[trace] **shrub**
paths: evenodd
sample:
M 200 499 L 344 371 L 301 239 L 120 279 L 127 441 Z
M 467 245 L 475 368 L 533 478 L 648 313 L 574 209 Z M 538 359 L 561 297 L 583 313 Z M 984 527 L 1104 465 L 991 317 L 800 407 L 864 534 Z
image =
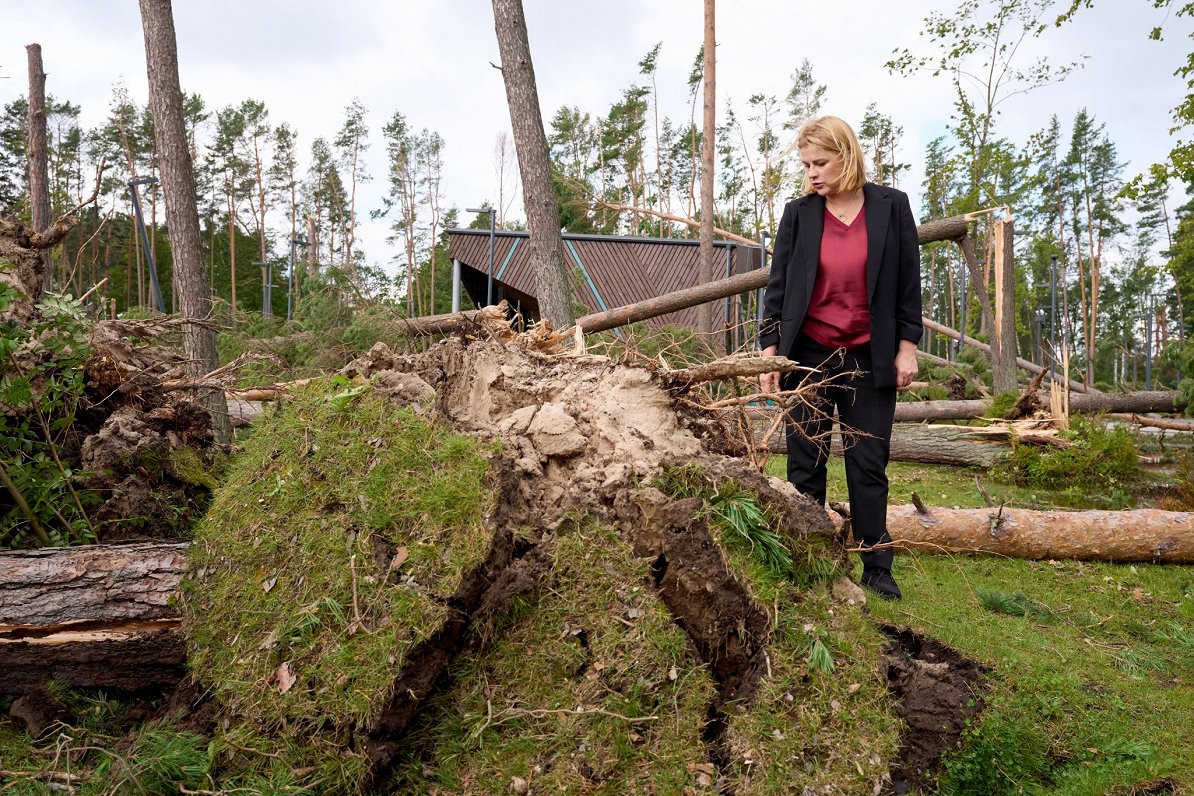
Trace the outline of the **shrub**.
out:
M 41 315 L 35 322 L 25 327 L 12 320 L 0 324 L 0 473 L 5 483 L 0 502 L 0 544 L 17 546 L 35 533 L 42 544 L 59 544 L 94 540 L 81 500 L 71 486 L 74 473 L 61 454 L 65 446 L 77 444 L 72 427 L 84 384 L 83 366 L 91 351 L 82 306 L 75 300 L 50 294 L 40 305 Z M 0 311 L 9 306 L 18 296 L 12 288 L 0 285 Z
M 1194 450 L 1187 450 L 1175 456 L 1175 485 L 1171 494 L 1165 496 L 1159 506 L 1164 509 L 1174 511 L 1194 511 Z
M 1069 443 L 1066 447 L 1041 449 L 1025 444 L 1014 443 L 1011 459 L 1011 470 L 1016 480 L 1027 485 L 1047 487 L 1073 487 L 1102 490 L 1110 493 L 1121 491 L 1139 480 L 1138 453 L 1129 431 L 1121 427 L 1110 427 L 1100 418 L 1091 419 L 1076 415 L 1071 418 L 1071 427 L 1059 435 Z

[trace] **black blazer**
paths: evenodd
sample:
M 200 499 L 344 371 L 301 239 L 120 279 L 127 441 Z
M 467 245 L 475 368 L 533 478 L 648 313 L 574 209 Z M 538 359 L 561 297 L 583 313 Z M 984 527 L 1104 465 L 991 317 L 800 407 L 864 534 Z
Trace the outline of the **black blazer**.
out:
M 907 195 L 897 189 L 866 183 L 864 189 L 867 248 L 866 273 L 870 314 L 871 339 L 870 343 L 875 387 L 896 387 L 894 361 L 900 339 L 918 343 L 923 332 L 921 302 L 919 243 Z M 825 199 L 814 192 L 787 203 L 778 229 L 764 305 L 764 315 L 759 341 L 761 349 L 776 344 L 778 356 L 789 356 L 808 309 L 815 282 L 824 223 Z

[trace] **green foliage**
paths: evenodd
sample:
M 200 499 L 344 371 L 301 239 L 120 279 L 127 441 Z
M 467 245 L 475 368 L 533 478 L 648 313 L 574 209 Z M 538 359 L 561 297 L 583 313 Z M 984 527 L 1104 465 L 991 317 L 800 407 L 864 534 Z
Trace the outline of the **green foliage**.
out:
M 1036 621 L 1046 622 L 1054 620 L 1054 614 L 1048 607 L 1030 598 L 1022 592 L 1015 592 L 1011 593 L 989 589 L 978 589 L 975 594 L 982 607 L 990 611 L 1016 616 L 1021 616 L 1030 618 Z
M 1071 427 L 1059 435 L 1070 444 L 1062 448 L 1039 449 L 1025 444 L 1014 444 L 1010 462 L 1015 475 L 1022 483 L 1041 486 L 1096 489 L 1121 492 L 1140 480 L 1136 447 L 1128 431 L 1120 426 L 1110 427 L 1100 419 L 1074 415 L 1071 419 Z
M 765 566 L 774 578 L 790 577 L 793 570 L 792 554 L 774 529 L 778 524 L 775 516 L 759 503 L 757 496 L 736 483 L 726 482 L 715 484 L 696 466 L 668 467 L 652 484 L 672 498 L 700 497 L 703 502 L 702 513 L 725 533 L 731 543 L 745 545 L 752 556 Z
M 49 294 L 40 305 L 41 315 L 33 324 L 25 327 L 10 319 L 0 325 L 0 468 L 30 509 L 31 519 L 17 504 L 15 497 L 0 504 L 0 545 L 18 546 L 35 534 L 42 544 L 67 544 L 95 540 L 81 500 L 71 487 L 72 471 L 59 456 L 64 446 L 74 443 L 72 424 L 84 386 L 83 366 L 90 352 L 86 323 L 81 305 L 72 299 Z M 13 289 L 0 284 L 0 312 L 19 298 Z
M 991 418 L 1004 418 L 1008 417 L 1020 396 L 1018 392 L 1013 390 L 1009 390 L 995 396 L 989 409 L 985 412 L 984 416 Z
M 836 668 L 834 660 L 822 636 L 827 635 L 823 632 L 818 634 L 815 630 L 809 630 L 810 644 L 807 660 L 807 665 L 810 671 L 816 672 L 827 675 L 832 674 Z
M 734 484 L 721 484 L 709 499 L 709 512 L 722 530 L 743 542 L 749 547 L 751 554 L 759 559 L 775 577 L 782 577 L 792 572 L 792 557 L 779 535 L 771 526 L 755 495 Z
M 1164 497 L 1160 507 L 1164 509 L 1176 511 L 1194 511 L 1194 449 L 1188 449 L 1179 453 L 1175 456 L 1174 479 L 1175 483 L 1172 493 Z
M 1185 400 L 1185 414 L 1194 416 L 1194 375 L 1183 375 L 1180 380 L 1177 388 Z M 1179 352 L 1177 356 L 1179 363 L 1176 370 L 1181 374 L 1194 374 L 1194 341 L 1189 341 Z
M 962 750 L 946 757 L 944 764 L 945 771 L 939 782 L 938 793 L 948 796 L 971 794 L 998 796 L 1024 793 L 1023 785 L 1027 783 L 1045 784 L 1051 765 L 1048 755 L 1048 737 L 1041 728 L 1019 721 L 993 706 L 993 716 L 965 733 Z
M 242 314 L 242 322 L 234 329 L 224 329 L 218 337 L 221 360 L 227 362 L 247 352 L 268 352 L 271 359 L 250 363 L 240 371 L 239 381 L 242 385 L 251 386 L 322 374 L 330 370 L 337 370 L 378 342 L 383 342 L 395 351 L 408 351 L 418 342 L 402 335 L 396 322 L 401 313 L 392 305 L 386 303 L 355 307 L 345 302 L 337 291 L 329 286 L 311 283 L 311 293 L 304 296 L 290 322 L 278 317 L 268 319 Z
M 127 750 L 119 753 L 110 751 L 102 755 L 92 774 L 92 780 L 112 786 L 112 792 L 124 792 L 166 796 L 178 793 L 184 788 L 193 790 L 206 785 L 209 766 L 206 739 L 194 733 L 172 731 L 150 727 L 138 733 Z

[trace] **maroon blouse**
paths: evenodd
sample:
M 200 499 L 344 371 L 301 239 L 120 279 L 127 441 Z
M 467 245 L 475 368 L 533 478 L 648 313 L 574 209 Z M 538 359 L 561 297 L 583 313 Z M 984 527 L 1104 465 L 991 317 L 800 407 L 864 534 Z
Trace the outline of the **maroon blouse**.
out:
M 864 206 L 849 226 L 826 210 L 817 273 L 809 307 L 801 330 L 818 343 L 829 348 L 856 349 L 870 342 L 870 317 L 866 278 L 867 237 Z

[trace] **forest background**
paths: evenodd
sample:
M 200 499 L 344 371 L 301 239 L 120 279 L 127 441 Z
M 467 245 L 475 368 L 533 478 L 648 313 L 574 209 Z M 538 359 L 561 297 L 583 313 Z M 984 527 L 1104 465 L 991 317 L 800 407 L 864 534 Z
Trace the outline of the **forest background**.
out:
M 1168 160 L 1192 111 L 1186 74 L 1193 24 L 1187 4 L 1167 2 L 1082 3 L 1069 21 L 1054 25 L 1069 3 L 967 1 L 958 4 L 857 2 L 844 9 L 783 2 L 744 2 L 718 18 L 718 226 L 754 238 L 773 229 L 783 202 L 798 191 L 798 163 L 784 153 L 802 119 L 827 111 L 848 118 L 861 132 L 875 179 L 908 190 L 922 220 L 1007 205 L 1016 219 L 1021 351 L 1032 353 L 1037 310 L 1048 310 L 1051 254 L 1059 255 L 1062 323 L 1087 381 L 1142 386 L 1150 342 L 1158 381 L 1175 387 L 1194 310 L 1194 246 L 1185 204 L 1191 171 L 1178 166 L 1157 180 L 1148 167 Z M 178 4 L 176 21 L 209 271 L 229 322 L 262 309 L 262 261 L 275 265 L 275 282 L 285 284 L 292 238 L 301 237 L 294 312 L 302 318 L 305 291 L 356 303 L 391 302 L 418 315 L 446 311 L 449 265 L 441 243 L 445 227 L 489 222 L 461 210 L 479 204 L 493 207 L 502 228 L 520 228 L 518 180 L 488 7 L 459 2 L 399 3 L 386 10 L 352 3 Z M 596 201 L 697 217 L 701 14 L 684 4 L 626 2 L 591 7 L 530 1 L 525 5 L 566 229 L 575 232 L 695 237 L 696 232 L 643 213 L 595 209 Z M 51 98 L 50 154 L 54 212 L 67 209 L 90 193 L 98 160 L 109 163 L 100 204 L 54 257 L 57 285 L 77 295 L 108 276 L 102 295 L 120 312 L 154 303 L 141 247 L 131 221 L 126 181 L 156 172 L 136 7 L 61 1 L 14 6 L 0 40 L 0 212 L 25 213 L 24 43 L 41 42 Z M 980 335 L 986 331 L 952 248 L 925 247 L 926 315 Z M 159 191 L 149 186 L 142 195 L 167 309 L 173 309 L 168 241 Z M 273 312 L 286 315 L 285 289 L 274 290 Z M 979 254 L 983 255 L 985 215 L 978 219 Z M 1121 189 L 1142 174 L 1132 197 Z

